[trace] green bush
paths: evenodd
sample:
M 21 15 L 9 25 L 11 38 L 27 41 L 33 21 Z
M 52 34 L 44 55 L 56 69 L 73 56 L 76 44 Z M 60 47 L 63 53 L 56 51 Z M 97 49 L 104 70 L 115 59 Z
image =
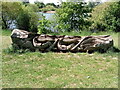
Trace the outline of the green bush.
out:
M 15 20 L 16 22 L 16 24 L 17 28 L 22 29 L 33 32 L 37 32 L 37 27 L 39 19 L 40 18 L 42 17 L 38 14 L 37 15 L 38 7 L 32 4 L 28 4 L 27 6 L 22 4 L 23 3 L 17 2 L 3 2 L 2 5 L 2 28 L 4 29 L 8 29 L 10 24 L 13 22 L 9 22 L 8 24 L 8 21 L 12 21 Z
M 30 50 L 28 49 L 20 49 L 15 47 L 11 45 L 7 48 L 5 49 L 3 49 L 3 51 L 4 53 L 9 54 L 14 54 L 12 53 L 20 54 L 28 52 L 30 52 Z
M 44 12 L 49 11 L 55 11 L 56 9 L 54 6 L 48 5 L 47 6 L 41 9 L 40 10 Z
M 2 29 L 8 29 L 9 28 L 11 23 L 12 23 L 13 20 L 16 20 L 22 10 L 21 6 L 22 4 L 23 3 L 15 2 L 2 2 Z
M 89 20 L 88 22 L 88 17 L 91 15 L 87 14 L 92 10 L 85 4 L 87 3 L 78 2 L 80 3 L 70 2 L 63 2 L 61 6 L 61 8 L 57 9 L 56 12 L 56 18 L 58 25 L 57 23 L 56 28 L 60 31 L 69 31 L 67 32 L 74 31 L 78 31 L 82 30 L 81 31 L 87 28 L 90 24 Z
M 44 8 L 45 6 L 46 5 L 42 2 L 40 2 L 36 1 L 35 4 L 40 8 Z
M 39 19 L 38 32 L 36 33 L 41 34 L 43 34 L 41 33 L 46 34 L 52 32 L 47 28 L 49 28 L 50 22 L 49 20 L 45 19 L 44 15 L 43 17 L 40 21 Z
M 16 18 L 18 28 L 26 30 L 32 32 L 37 32 L 37 27 L 39 18 L 40 18 L 38 14 L 35 12 L 34 12 L 33 8 L 32 8 L 29 6 L 24 7 L 26 6 L 22 6 L 22 10 L 17 19 Z
M 29 4 L 27 5 L 30 9 L 31 7 L 31 10 L 35 12 L 39 12 L 39 9 L 37 5 L 35 4 Z
M 120 32 L 120 1 L 118 2 L 114 2 L 110 5 L 104 18 L 105 22 L 108 26 L 107 25 L 107 29 L 117 32 Z
M 11 46 L 7 47 L 9 48 L 3 49 L 3 52 L 8 54 L 13 53 L 17 52 L 16 51 L 13 47 L 11 44 Z
M 120 1 L 118 2 L 108 2 L 101 4 L 97 6 L 93 9 L 92 16 L 89 20 L 93 22 L 93 23 L 90 28 L 90 30 L 98 32 L 101 31 L 112 31 L 119 32 L 120 30 L 120 13 L 119 15 L 120 11 Z
M 51 6 L 55 7 L 57 6 L 53 3 L 47 3 L 46 6 Z

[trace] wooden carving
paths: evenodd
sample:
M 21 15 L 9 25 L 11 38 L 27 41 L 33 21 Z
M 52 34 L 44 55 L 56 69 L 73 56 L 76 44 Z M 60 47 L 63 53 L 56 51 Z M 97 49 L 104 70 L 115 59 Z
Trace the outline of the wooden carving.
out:
M 80 52 L 85 51 L 83 52 L 90 51 L 98 51 L 100 50 L 107 51 L 107 49 L 113 46 L 113 40 L 110 35 L 106 35 L 92 36 L 85 36 L 83 37 L 79 36 L 75 36 L 59 35 L 51 35 L 41 34 L 37 34 L 25 31 L 24 30 L 14 29 L 11 35 L 12 40 L 13 44 L 13 46 L 16 46 L 23 49 L 37 50 L 42 51 L 65 51 L 76 52 Z

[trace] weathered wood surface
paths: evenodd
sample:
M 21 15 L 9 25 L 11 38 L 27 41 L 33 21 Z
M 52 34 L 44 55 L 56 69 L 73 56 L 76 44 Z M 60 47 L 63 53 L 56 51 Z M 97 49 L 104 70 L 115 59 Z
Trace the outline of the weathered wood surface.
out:
M 41 34 L 37 34 L 25 31 L 24 30 L 14 29 L 11 35 L 11 37 L 13 44 L 11 45 L 16 46 L 20 48 L 25 49 L 26 49 L 43 51 L 69 51 L 73 52 L 90 51 L 96 51 L 100 50 L 107 51 L 107 49 L 113 46 L 113 40 L 110 35 L 91 36 L 85 36 L 83 37 L 79 36 L 75 36 L 59 35 L 51 35 Z

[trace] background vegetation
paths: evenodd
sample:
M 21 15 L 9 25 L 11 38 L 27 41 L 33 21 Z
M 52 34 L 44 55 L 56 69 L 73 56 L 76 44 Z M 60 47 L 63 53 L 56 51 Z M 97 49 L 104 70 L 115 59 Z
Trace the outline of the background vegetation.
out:
M 41 17 L 40 13 L 39 16 L 36 12 L 38 11 L 38 7 L 37 7 L 34 5 L 29 5 L 31 4 L 27 5 L 27 6 L 19 2 L 3 2 L 2 5 L 2 29 L 6 29 L 10 28 L 10 24 L 14 22 L 12 21 L 14 21 L 17 27 L 17 28 L 33 32 L 37 32 L 37 27 L 39 18 L 41 18 Z
M 90 18 L 93 23 L 90 28 L 90 30 L 95 31 L 112 31 L 119 32 L 120 30 L 119 26 L 120 24 L 120 15 L 118 14 L 120 11 L 120 7 L 119 9 L 120 5 L 120 2 L 108 2 L 101 4 L 94 8 L 92 12 L 92 17 Z
M 82 3 L 64 2 L 59 6 L 55 6 L 51 4 L 46 5 L 42 3 L 43 4 L 37 3 L 34 4 L 13 2 L 12 3 L 2 2 L 2 30 L 0 30 L 2 40 L 0 43 L 2 43 L 2 79 L 3 83 L 2 87 L 7 88 L 118 88 L 118 56 L 120 53 L 115 50 L 120 48 L 118 45 L 118 37 L 120 29 L 120 1 L 118 2 L 96 3 L 92 3 L 86 4 Z M 29 52 L 28 50 L 24 51 L 22 50 L 16 51 L 12 48 L 11 44 L 12 42 L 10 38 L 11 30 L 9 30 L 11 22 L 15 21 L 17 28 L 41 34 L 42 33 L 56 35 L 76 35 L 80 36 L 97 35 L 111 35 L 114 41 L 114 46 L 116 49 L 111 49 L 104 53 L 103 54 L 96 52 L 92 54 L 84 53 L 69 53 L 71 52 L 64 53 L 60 53 L 50 52 L 46 53 L 36 52 Z M 55 7 L 56 14 L 52 21 L 44 19 L 46 18 L 40 14 L 38 16 L 38 11 L 49 6 Z M 50 30 L 49 27 L 54 27 L 55 31 Z
M 49 11 L 55 11 L 59 6 L 60 5 L 56 5 L 53 3 L 49 3 L 45 4 L 42 2 L 35 1 L 37 2 L 34 3 L 38 6 L 39 10 L 40 11 L 44 12 Z
M 56 12 L 56 18 L 58 25 L 56 27 L 62 31 L 69 31 L 67 32 L 74 31 L 78 31 L 82 30 L 86 28 L 90 25 L 90 22 L 86 19 L 90 16 L 87 14 L 91 11 L 86 5 L 86 3 L 81 3 L 83 2 L 78 3 L 72 2 L 63 2 L 61 6 L 61 8 L 57 9 Z
M 89 2 L 88 4 L 80 2 L 81 3 L 69 2 L 63 2 L 60 7 L 55 10 L 56 11 L 55 15 L 54 22 L 51 23 L 51 26 L 54 23 L 58 23 L 53 27 L 60 32 L 68 32 L 75 31 L 79 32 L 83 31 L 90 32 L 88 31 L 94 32 L 107 31 L 119 32 L 120 30 L 119 26 L 120 24 L 120 20 L 119 22 L 120 16 L 119 17 L 120 7 L 120 2 L 107 2 L 103 3 L 97 2 Z
M 42 21 L 43 23 L 47 21 L 52 23 L 47 23 L 41 27 L 43 28 L 42 32 L 43 31 L 42 33 L 49 33 L 50 30 L 48 30 L 48 31 L 44 29 L 46 27 L 49 29 L 53 24 L 54 23 L 54 27 L 58 32 L 61 31 L 65 32 L 68 31 L 68 32 L 73 31 L 81 32 L 82 31 L 90 31 L 94 32 L 105 31 L 110 31 L 119 32 L 120 30 L 120 13 L 119 15 L 120 9 L 120 1 L 118 2 L 113 2 L 99 3 L 95 3 L 89 2 L 88 4 L 80 2 L 81 3 L 69 2 L 63 2 L 58 8 L 55 4 L 51 3 L 46 4 L 39 2 L 35 2 L 35 4 L 25 4 L 17 2 L 9 3 L 6 2 L 2 3 L 2 27 L 3 29 L 7 29 L 10 28 L 10 24 L 14 22 L 16 22 L 15 23 L 19 29 L 22 29 L 33 32 L 39 32 L 40 24 L 41 23 L 37 23 Z M 55 22 L 46 20 L 45 19 L 40 13 L 38 15 L 38 13 L 41 8 L 42 11 L 46 11 L 55 10 L 56 12 L 54 17 L 54 21 Z

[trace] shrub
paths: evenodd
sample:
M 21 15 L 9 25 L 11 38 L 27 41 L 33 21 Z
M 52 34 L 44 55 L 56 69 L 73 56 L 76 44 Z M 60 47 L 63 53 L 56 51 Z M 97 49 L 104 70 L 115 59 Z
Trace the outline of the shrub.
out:
M 16 48 L 11 45 L 12 46 L 7 47 L 9 48 L 3 49 L 3 51 L 4 53 L 9 54 L 14 54 L 12 53 L 20 54 L 28 52 L 30 52 L 30 50 L 28 49 L 22 49 Z
M 2 2 L 2 29 L 6 29 L 10 28 L 10 25 L 14 19 L 15 21 L 18 15 L 19 17 L 19 15 L 22 10 L 21 6 L 22 4 L 23 3 L 13 2 Z
M 61 6 L 61 8 L 57 9 L 56 12 L 56 19 L 58 24 L 57 24 L 56 28 L 60 30 L 61 31 L 68 31 L 68 32 L 76 30 L 74 31 L 77 31 L 82 30 L 86 27 L 90 25 L 90 22 L 88 21 L 88 17 L 91 15 L 87 14 L 91 11 L 89 7 L 87 7 L 86 3 L 78 2 L 80 3 L 70 2 L 63 2 Z
M 48 5 L 47 6 L 41 9 L 40 10 L 44 12 L 49 11 L 55 11 L 56 9 L 54 6 Z
M 38 32 L 36 33 L 40 34 L 43 33 L 44 34 L 52 32 L 49 30 L 50 21 L 46 19 L 45 19 L 44 15 L 43 17 L 40 21 L 39 19 Z
M 107 2 L 99 5 L 94 8 L 92 13 L 92 17 L 90 19 L 93 23 L 90 28 L 90 30 L 95 31 L 113 31 L 117 32 L 120 31 L 120 13 L 119 15 L 120 9 L 120 1 L 118 2 Z
M 104 18 L 105 22 L 107 25 L 107 29 L 110 30 L 117 32 L 120 32 L 120 1 L 118 2 L 113 2 L 109 7 L 107 10 L 107 12 Z
M 57 6 L 53 3 L 47 3 L 46 6 L 51 6 L 55 7 Z
M 3 29 L 8 29 L 10 24 L 11 24 L 13 20 L 14 21 L 17 23 L 15 23 L 17 27 L 17 28 L 22 29 L 33 32 L 37 32 L 37 27 L 39 19 L 40 17 L 41 19 L 41 16 L 37 14 L 38 9 L 39 8 L 34 5 L 28 4 L 27 6 L 22 4 L 23 3 L 17 2 L 3 2 L 2 5 L 2 23 Z
M 46 7 L 44 6 L 46 5 L 42 2 L 40 2 L 36 1 L 35 4 L 40 8 Z
M 17 24 L 18 28 L 26 30 L 32 32 L 37 32 L 37 27 L 39 18 L 40 18 L 38 14 L 35 12 L 34 12 L 33 8 L 32 8 L 29 6 L 24 7 L 26 6 L 22 6 L 22 10 L 17 19 Z

